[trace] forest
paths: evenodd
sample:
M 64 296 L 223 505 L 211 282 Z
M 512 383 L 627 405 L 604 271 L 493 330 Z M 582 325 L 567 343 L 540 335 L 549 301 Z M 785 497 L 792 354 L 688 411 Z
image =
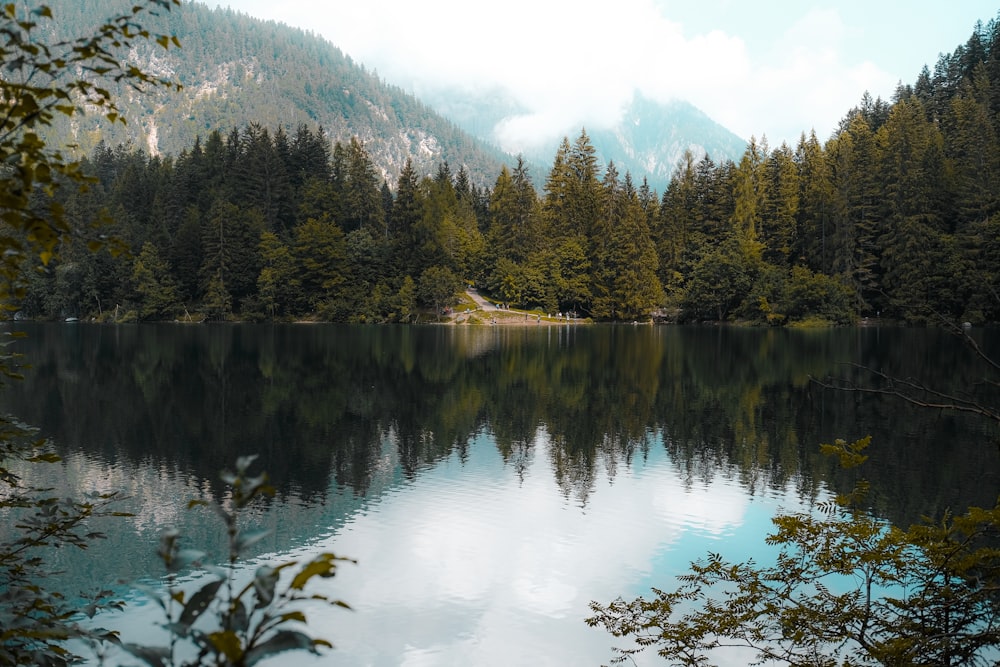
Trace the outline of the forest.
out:
M 598 162 L 586 131 L 561 143 L 548 173 L 536 183 L 524 161 L 501 169 L 493 184 L 475 184 L 466 169 L 441 162 L 434 173 L 422 174 L 408 161 L 394 184 L 382 179 L 361 139 L 332 142 L 321 126 L 268 127 L 255 123 L 198 137 L 176 156 L 149 155 L 136 146 L 99 144 L 83 163 L 96 180 L 84 193 L 66 187 L 56 192 L 74 231 L 63 241 L 56 259 L 29 272 L 17 317 L 34 319 L 165 320 L 313 320 L 347 322 L 408 322 L 432 314 L 470 283 L 500 302 L 550 313 L 572 311 L 598 321 L 736 321 L 757 324 L 849 324 L 868 317 L 919 324 L 944 320 L 982 324 L 1000 321 L 1000 218 L 997 199 L 1000 186 L 1000 24 L 977 24 L 968 42 L 922 71 L 912 85 L 899 85 L 890 103 L 865 95 L 824 144 L 814 132 L 772 150 L 765 139 L 751 139 L 738 163 L 686 155 L 662 191 Z

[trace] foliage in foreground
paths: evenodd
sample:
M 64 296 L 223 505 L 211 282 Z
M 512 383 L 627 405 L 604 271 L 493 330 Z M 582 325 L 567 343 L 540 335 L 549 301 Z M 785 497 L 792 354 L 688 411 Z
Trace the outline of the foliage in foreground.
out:
M 927 522 L 902 530 L 875 518 L 860 507 L 866 491 L 863 483 L 851 494 L 821 505 L 818 512 L 780 513 L 773 521 L 776 529 L 766 541 L 781 548 L 775 563 L 764 566 L 753 561 L 729 563 L 716 553 L 693 563 L 675 591 L 654 590 L 654 596 L 627 601 L 620 598 L 606 605 L 592 601 L 588 625 L 602 627 L 617 637 L 633 639 L 633 646 L 616 649 L 615 664 L 651 648 L 673 665 L 709 665 L 732 651 L 747 663 L 830 666 L 871 665 L 995 665 L 1000 649 L 1000 504 L 991 509 L 971 508 L 961 516 L 947 515 L 938 522 Z M 838 454 L 846 468 L 862 463 L 869 437 L 850 444 L 823 445 L 824 452 Z
M 201 561 L 205 553 L 181 548 L 179 532 L 171 529 L 162 535 L 159 553 L 167 571 L 167 588 L 164 596 L 152 590 L 146 591 L 161 608 L 167 621 L 163 624 L 170 638 L 168 646 L 123 645 L 125 649 L 152 667 L 179 665 L 190 667 L 217 665 L 249 666 L 275 654 L 290 650 L 305 650 L 315 653 L 321 648 L 333 647 L 327 640 L 310 637 L 300 629 L 308 621 L 302 605 L 311 601 L 349 609 L 346 603 L 318 594 L 307 593 L 304 588 L 312 579 L 334 577 L 339 562 L 349 560 L 330 553 L 320 553 L 307 563 L 290 561 L 277 565 L 261 565 L 248 582 L 240 583 L 237 579 L 238 560 L 251 547 L 271 532 L 263 529 L 239 529 L 239 515 L 258 497 L 273 495 L 273 490 L 267 483 L 267 475 L 249 476 L 248 471 L 256 456 L 238 458 L 235 472 L 224 472 L 221 479 L 231 486 L 230 508 L 214 501 L 193 500 L 188 507 L 206 506 L 222 519 L 228 535 L 229 555 L 225 567 L 206 567 L 207 581 L 189 595 L 178 584 L 178 575 Z
M 50 40 L 53 13 L 47 4 L 0 2 L 0 100 L 0 266 L 0 299 L 6 305 L 24 295 L 24 276 L 21 271 L 26 258 L 49 265 L 63 237 L 75 232 L 92 249 L 106 244 L 92 229 L 71 227 L 65 208 L 54 195 L 62 183 L 84 188 L 94 180 L 84 174 L 79 162 L 45 143 L 44 133 L 56 117 L 77 117 L 86 108 L 110 122 L 124 122 L 107 87 L 112 83 L 126 83 L 136 90 L 173 84 L 122 60 L 119 55 L 140 41 L 151 41 L 165 49 L 179 45 L 174 37 L 150 33 L 140 24 L 148 15 L 180 5 L 180 0 L 137 0 L 130 9 L 106 20 L 90 34 L 64 41 Z M 114 638 L 114 634 L 81 625 L 82 615 L 94 613 L 102 605 L 70 605 L 63 595 L 46 587 L 46 577 L 53 573 L 41 554 L 52 547 L 83 548 L 102 535 L 88 527 L 93 518 L 117 514 L 109 508 L 112 495 L 80 500 L 61 498 L 51 489 L 30 484 L 26 468 L 59 460 L 33 430 L 13 418 L 0 418 L 0 516 L 4 517 L 0 537 L 0 665 L 68 665 L 75 659 L 65 642 L 72 639 L 99 641 Z M 0 376 L 18 380 L 17 358 L 4 353 L 0 358 Z
M 20 473 L 22 468 L 59 461 L 43 439 L 38 438 L 36 431 L 12 418 L 4 417 L 0 419 L 0 515 L 6 525 L 0 539 L 0 665 L 28 665 L 43 666 L 72 664 L 74 657 L 64 643 L 72 639 L 99 641 L 114 639 L 114 635 L 102 629 L 81 624 L 84 615 L 91 615 L 100 607 L 95 603 L 83 609 L 67 600 L 63 594 L 46 588 L 43 582 L 53 572 L 41 553 L 54 547 L 86 549 L 90 541 L 103 536 L 89 528 L 89 523 L 97 517 L 120 515 L 109 508 L 114 495 L 103 495 L 82 500 L 61 498 L 50 489 L 28 484 Z M 16 357 L 5 353 L 0 358 L 0 375 L 17 379 Z M 95 597 L 100 600 L 107 594 L 103 592 Z

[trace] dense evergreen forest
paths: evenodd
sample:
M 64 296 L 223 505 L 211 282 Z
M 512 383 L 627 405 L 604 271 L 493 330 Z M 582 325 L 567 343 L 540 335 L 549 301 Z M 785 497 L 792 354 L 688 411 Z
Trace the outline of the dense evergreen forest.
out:
M 586 132 L 562 143 L 544 180 L 537 187 L 524 163 L 502 169 L 490 187 L 475 185 L 466 170 L 441 163 L 432 177 L 420 177 L 409 161 L 394 184 L 381 179 L 362 140 L 333 144 L 321 130 L 302 123 L 295 130 L 249 123 L 224 135 L 214 130 L 174 157 L 149 156 L 140 149 L 100 144 L 85 163 L 99 181 L 85 193 L 66 193 L 64 204 L 80 231 L 64 243 L 58 259 L 32 273 L 20 313 L 31 318 L 96 317 L 108 319 L 280 319 L 310 317 L 323 320 L 365 322 L 411 321 L 421 308 L 439 308 L 468 280 L 501 301 L 548 312 L 573 311 L 598 320 L 642 320 L 653 314 L 682 321 L 705 320 L 782 324 L 808 320 L 848 323 L 865 316 L 924 322 L 944 318 L 981 324 L 1000 320 L 1000 145 L 1000 24 L 976 25 L 968 42 L 920 73 L 914 85 L 899 85 L 891 103 L 865 96 L 824 145 L 813 134 L 771 150 L 765 140 L 751 140 L 738 163 L 685 157 L 662 193 L 598 162 Z M 103 209 L 112 223 L 94 232 L 84 224 Z M 121 242 L 91 253 L 95 233 Z

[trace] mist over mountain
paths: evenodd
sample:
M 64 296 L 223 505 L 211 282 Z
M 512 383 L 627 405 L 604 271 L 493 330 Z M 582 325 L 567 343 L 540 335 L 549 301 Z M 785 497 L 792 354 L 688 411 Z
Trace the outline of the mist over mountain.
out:
M 694 106 L 682 100 L 660 103 L 637 92 L 614 126 L 606 127 L 581 125 L 550 136 L 543 141 L 524 144 L 504 142 L 504 124 L 531 112 L 503 90 L 495 88 L 476 91 L 442 88 L 420 90 L 418 94 L 425 102 L 477 138 L 509 153 L 521 154 L 532 168 L 536 182 L 543 177 L 555 154 L 562 139 L 567 136 L 571 141 L 585 129 L 603 166 L 613 160 L 619 173 L 630 172 L 637 182 L 646 176 L 654 187 L 662 189 L 670 178 L 676 165 L 686 151 L 690 151 L 699 159 L 707 153 L 716 163 L 728 160 L 738 161 L 746 147 L 746 141 L 714 121 Z

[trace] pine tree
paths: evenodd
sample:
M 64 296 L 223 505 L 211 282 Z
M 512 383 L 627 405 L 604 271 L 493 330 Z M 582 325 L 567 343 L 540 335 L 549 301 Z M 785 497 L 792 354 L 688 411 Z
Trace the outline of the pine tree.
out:
M 385 220 L 381 197 L 380 182 L 373 161 L 361 142 L 352 137 L 347 150 L 346 172 L 343 185 L 343 195 L 341 217 L 336 220 L 346 233 L 361 228 L 367 228 L 375 235 L 385 235 Z
M 177 291 L 168 264 L 161 258 L 157 249 L 151 242 L 145 242 L 141 252 L 134 262 L 132 278 L 138 295 L 140 315 L 141 319 L 156 319 L 173 316 L 180 305 Z
M 735 173 L 735 204 L 732 219 L 733 230 L 742 250 L 749 258 L 758 259 L 762 257 L 764 245 L 762 239 L 765 204 L 769 195 L 765 167 L 768 151 L 766 138 L 759 143 L 752 137 Z
M 1000 142 L 990 115 L 991 84 L 984 64 L 975 69 L 972 77 L 961 84 L 958 93 L 951 101 L 949 118 L 953 121 L 945 128 L 951 127 L 946 138 L 947 153 L 954 167 L 959 230 L 967 224 L 985 221 L 1000 209 Z
M 829 157 L 820 144 L 813 130 L 807 139 L 803 134 L 796 148 L 795 160 L 798 168 L 800 189 L 797 225 L 796 244 L 792 254 L 794 263 L 808 268 L 815 272 L 831 273 L 831 263 L 828 259 L 828 234 L 832 234 L 832 216 L 834 208 L 834 194 Z
M 827 150 L 834 193 L 830 234 L 824 234 L 824 260 L 819 268 L 823 273 L 841 275 L 853 289 L 859 311 L 877 314 L 887 307 L 882 291 L 881 242 L 886 213 L 878 169 L 878 157 L 875 137 L 867 121 L 860 115 L 854 115 L 846 131 L 841 132 L 829 145 Z
M 704 243 L 696 236 L 700 235 L 697 171 L 694 154 L 686 150 L 675 168 L 671 179 L 665 191 L 651 232 L 659 257 L 658 276 L 667 293 L 676 299 L 682 286 L 684 278 L 691 270 L 692 248 L 700 248 Z
M 517 166 L 512 173 L 504 167 L 494 186 L 490 206 L 490 225 L 487 237 L 491 252 L 497 257 L 507 258 L 518 264 L 523 264 L 532 252 L 538 249 L 539 240 L 537 195 L 527 171 L 527 167 L 522 158 L 518 158 Z
M 292 252 L 295 261 L 297 280 L 300 287 L 298 298 L 300 311 L 305 312 L 317 309 L 340 297 L 339 291 L 347 279 L 345 272 L 347 267 L 345 235 L 339 226 L 328 220 L 309 220 L 295 228 Z
M 256 209 L 242 210 L 230 203 L 221 200 L 216 202 L 209 214 L 209 220 L 202 232 L 203 259 L 200 272 L 206 293 L 212 281 L 218 281 L 228 294 L 231 300 L 237 304 L 255 292 L 260 269 L 259 238 L 264 229 L 263 219 Z
M 242 208 L 255 208 L 260 211 L 267 229 L 280 232 L 289 229 L 294 219 L 291 185 L 285 169 L 286 157 L 282 158 L 282 153 L 288 154 L 287 139 L 282 131 L 277 132 L 281 145 L 280 151 L 268 130 L 257 123 L 249 123 L 244 130 L 240 146 L 239 160 L 234 170 L 235 200 Z
M 407 275 L 419 275 L 419 271 L 415 274 L 413 269 L 418 268 L 414 250 L 415 241 L 414 228 L 422 217 L 423 199 L 412 160 L 408 159 L 400 173 L 397 183 L 396 194 L 389 220 L 388 232 L 393 245 L 393 262 L 392 273 L 400 277 Z
M 798 230 L 797 221 L 800 203 L 799 173 L 792 150 L 786 143 L 772 152 L 765 163 L 766 180 L 764 210 L 762 221 L 762 237 L 765 245 L 764 259 L 770 263 L 786 269 L 790 267 L 794 252 L 798 244 Z
M 258 294 L 268 314 L 272 318 L 291 312 L 300 284 L 295 272 L 295 263 L 290 249 L 273 232 L 265 231 L 260 236 L 259 249 L 262 267 L 257 279 Z
M 622 320 L 647 320 L 652 312 L 663 304 L 664 294 L 656 274 L 658 262 L 655 247 L 652 241 L 642 201 L 632 183 L 630 174 L 626 173 L 623 185 L 615 195 L 620 198 L 620 218 L 611 230 L 611 241 L 608 248 L 607 262 L 613 273 L 612 284 L 613 310 L 614 318 Z

